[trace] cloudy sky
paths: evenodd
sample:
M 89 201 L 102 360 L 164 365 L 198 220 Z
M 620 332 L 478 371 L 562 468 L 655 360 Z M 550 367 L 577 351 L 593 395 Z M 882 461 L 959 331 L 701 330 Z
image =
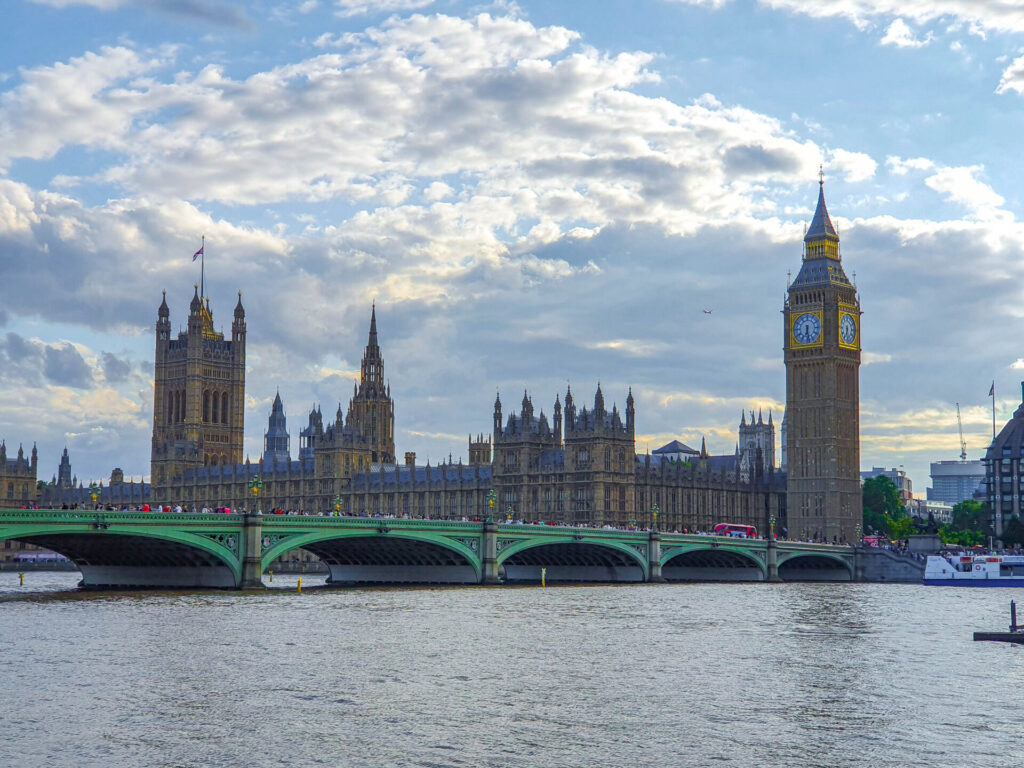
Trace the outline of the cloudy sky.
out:
M 923 494 L 929 462 L 959 454 L 954 402 L 960 401 L 970 456 L 979 457 L 992 431 L 988 387 L 995 380 L 1000 422 L 1018 405 L 1024 369 L 1024 198 L 1019 138 L 1024 127 L 1024 9 L 1003 0 L 635 0 L 472 3 L 436 0 L 7 0 L 0 51 L 0 434 L 10 447 L 38 442 L 42 479 L 51 477 L 66 444 L 79 477 L 102 478 L 116 465 L 132 476 L 148 475 L 154 321 L 165 289 L 174 327 L 183 326 L 198 271 L 190 256 L 207 236 L 207 285 L 216 324 L 227 329 L 238 289 L 248 313 L 246 451 L 256 458 L 276 388 L 285 400 L 293 442 L 312 402 L 331 412 L 351 395 L 373 300 L 396 409 L 398 451 L 415 450 L 421 459 L 465 455 L 466 434 L 489 430 L 495 389 L 516 409 L 525 387 L 546 412 L 567 384 L 588 400 L 600 379 L 608 402 L 636 394 L 639 450 L 677 438 L 729 453 L 742 409 L 781 409 L 784 399 L 781 310 L 789 272 L 799 270 L 801 235 L 815 202 L 820 164 L 848 275 L 855 273 L 863 305 L 862 467 L 904 465 Z

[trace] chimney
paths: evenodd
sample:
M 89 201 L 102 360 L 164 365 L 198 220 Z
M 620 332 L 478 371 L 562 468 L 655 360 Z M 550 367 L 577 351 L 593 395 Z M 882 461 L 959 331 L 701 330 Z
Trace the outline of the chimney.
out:
M 405 452 L 404 456 L 405 460 L 405 465 L 410 468 L 415 467 L 416 456 L 415 452 Z

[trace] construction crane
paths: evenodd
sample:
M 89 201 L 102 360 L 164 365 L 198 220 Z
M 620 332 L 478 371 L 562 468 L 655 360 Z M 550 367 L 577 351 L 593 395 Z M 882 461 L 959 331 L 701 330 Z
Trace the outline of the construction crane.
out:
M 961 461 L 967 461 L 967 450 L 963 432 L 961 415 L 958 401 L 956 405 L 957 418 L 961 451 L 960 456 Z

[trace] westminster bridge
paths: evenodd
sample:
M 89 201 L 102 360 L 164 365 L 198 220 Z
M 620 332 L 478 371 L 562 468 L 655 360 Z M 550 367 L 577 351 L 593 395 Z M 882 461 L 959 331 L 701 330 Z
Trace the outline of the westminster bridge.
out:
M 297 547 L 315 554 L 330 569 L 329 583 L 421 583 L 488 584 L 541 581 L 542 571 L 549 582 L 764 581 L 860 581 L 859 549 L 847 546 L 640 531 L 479 522 L 352 517 L 233 514 L 182 514 L 72 510 L 0 510 L 0 543 L 11 538 L 66 555 L 83 572 L 83 587 L 177 587 L 262 588 L 262 575 L 274 560 Z

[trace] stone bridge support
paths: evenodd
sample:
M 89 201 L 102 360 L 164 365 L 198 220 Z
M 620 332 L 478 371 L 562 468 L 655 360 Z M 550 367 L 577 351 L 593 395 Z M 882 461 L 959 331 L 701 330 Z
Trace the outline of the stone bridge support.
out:
M 650 531 L 648 538 L 648 582 L 664 582 L 665 580 L 662 575 L 661 556 L 661 540 L 660 533 L 655 529 Z
M 497 539 L 498 525 L 488 518 L 483 525 L 482 536 L 481 561 L 481 584 L 492 585 L 501 583 L 498 573 L 497 550 Z
M 264 585 L 262 581 L 262 516 L 254 514 L 245 514 L 241 542 L 242 568 L 239 589 L 263 589 Z
M 777 544 L 770 532 L 767 542 L 766 559 L 767 574 L 766 581 L 772 583 L 778 583 L 783 582 L 778 571 L 778 555 Z

